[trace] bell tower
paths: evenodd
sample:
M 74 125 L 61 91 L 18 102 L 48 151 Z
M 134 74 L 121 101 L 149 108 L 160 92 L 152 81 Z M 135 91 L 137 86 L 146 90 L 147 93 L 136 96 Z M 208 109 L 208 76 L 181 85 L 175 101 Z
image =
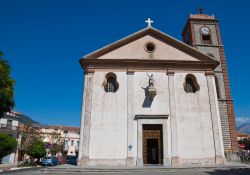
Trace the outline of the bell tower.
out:
M 227 65 L 219 27 L 219 21 L 212 15 L 204 14 L 204 11 L 201 7 L 198 14 L 190 14 L 182 33 L 183 39 L 185 43 L 198 49 L 204 53 L 207 54 L 220 62 L 220 63 L 214 71 L 215 75 L 215 82 L 217 91 L 218 103 L 220 114 L 222 130 L 223 140 L 225 152 L 226 151 L 232 150 L 234 153 L 238 151 L 238 145 L 236 137 L 236 132 L 233 102 L 231 95 L 229 80 Z

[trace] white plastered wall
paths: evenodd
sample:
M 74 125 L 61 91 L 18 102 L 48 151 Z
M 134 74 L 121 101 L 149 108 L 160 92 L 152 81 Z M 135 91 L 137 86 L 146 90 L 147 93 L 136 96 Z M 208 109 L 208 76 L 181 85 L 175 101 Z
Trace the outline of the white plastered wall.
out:
M 165 115 L 169 114 L 169 105 L 168 84 L 168 78 L 166 74 L 166 72 L 135 72 L 134 75 L 134 109 L 135 115 Z M 146 105 L 143 106 L 145 99 L 145 90 L 144 90 L 148 85 L 148 79 L 149 79 L 148 75 L 150 75 L 153 74 L 153 77 L 155 81 L 155 87 L 157 91 L 157 94 L 150 105 L 146 101 Z
M 196 72 L 191 73 L 195 76 L 200 87 L 199 91 L 195 93 L 185 93 L 183 86 L 185 80 L 185 76 L 189 73 L 187 72 L 177 72 L 174 76 L 175 85 L 176 113 L 177 120 L 178 126 L 178 145 L 179 155 L 183 162 L 188 161 L 184 159 L 193 159 L 193 161 L 201 159 L 211 158 L 215 156 L 214 144 L 213 135 L 213 131 L 211 119 L 211 112 L 208 92 L 206 76 L 203 72 L 198 73 Z
M 96 71 L 94 75 L 93 90 L 93 96 L 92 100 L 90 136 L 89 151 L 90 149 L 89 156 L 90 159 L 127 159 L 127 76 L 126 72 L 115 72 L 119 86 L 118 90 L 114 93 L 106 93 L 104 90 L 103 83 L 105 79 L 105 75 L 109 72 L 100 72 Z

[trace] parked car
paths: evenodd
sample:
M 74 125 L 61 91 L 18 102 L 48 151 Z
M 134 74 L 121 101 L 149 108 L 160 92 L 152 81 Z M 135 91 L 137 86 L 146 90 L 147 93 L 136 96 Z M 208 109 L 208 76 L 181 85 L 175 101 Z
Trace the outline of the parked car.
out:
M 59 164 L 66 164 L 67 162 L 67 156 L 59 156 L 57 157 Z
M 57 158 L 53 156 L 49 157 L 46 157 L 42 158 L 41 163 L 42 166 L 54 166 L 59 164 L 59 162 Z
M 76 165 L 77 165 L 77 156 L 67 156 L 67 164 Z

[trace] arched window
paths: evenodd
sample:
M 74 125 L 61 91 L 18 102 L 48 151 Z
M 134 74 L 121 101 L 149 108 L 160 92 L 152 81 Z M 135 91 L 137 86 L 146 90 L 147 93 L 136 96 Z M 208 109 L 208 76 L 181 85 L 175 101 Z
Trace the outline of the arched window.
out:
M 211 44 L 211 38 L 210 34 L 206 35 L 202 34 L 202 40 L 203 44 Z
M 105 78 L 106 79 L 105 81 L 104 90 L 107 92 L 116 92 L 118 89 L 119 85 L 116 79 L 117 79 L 115 74 L 113 73 L 108 73 Z
M 215 75 L 215 83 L 216 87 L 217 97 L 218 99 L 221 98 L 220 93 L 220 91 L 218 79 Z
M 190 93 L 194 93 L 198 91 L 200 90 L 198 89 L 200 89 L 195 76 L 191 74 L 188 74 L 185 79 L 184 88 L 185 92 Z

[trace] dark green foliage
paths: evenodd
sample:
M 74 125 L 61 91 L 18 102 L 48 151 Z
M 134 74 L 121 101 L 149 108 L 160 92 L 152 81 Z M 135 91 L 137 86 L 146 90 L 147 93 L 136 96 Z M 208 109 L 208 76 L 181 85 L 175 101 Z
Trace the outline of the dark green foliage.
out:
M 53 155 L 57 155 L 55 154 L 63 151 L 63 144 L 59 143 L 53 143 L 51 148 L 50 153 Z
M 3 117 L 3 116 L 5 112 L 9 112 L 14 106 L 15 105 L 14 102 L 13 97 L 14 99 L 14 86 L 15 82 L 10 76 L 11 68 L 8 63 L 7 61 L 2 59 L 3 54 L 4 53 L 0 51 L 0 118 Z
M 52 145 L 50 151 L 50 152 L 52 155 L 56 155 L 56 153 L 63 152 L 63 148 L 64 144 L 62 143 L 64 143 L 61 138 L 60 134 L 59 134 L 55 132 L 54 131 L 51 135 L 52 141 Z
M 2 159 L 2 158 L 7 155 L 13 152 L 14 152 L 17 147 L 17 143 L 18 144 L 15 138 L 12 137 L 7 134 L 3 133 L 0 133 L 0 164 Z
M 27 145 L 25 150 L 26 154 L 27 154 L 32 157 L 35 158 L 39 159 L 45 156 L 46 154 L 45 147 L 45 143 L 40 140 L 34 139 L 35 140 L 31 140 Z

